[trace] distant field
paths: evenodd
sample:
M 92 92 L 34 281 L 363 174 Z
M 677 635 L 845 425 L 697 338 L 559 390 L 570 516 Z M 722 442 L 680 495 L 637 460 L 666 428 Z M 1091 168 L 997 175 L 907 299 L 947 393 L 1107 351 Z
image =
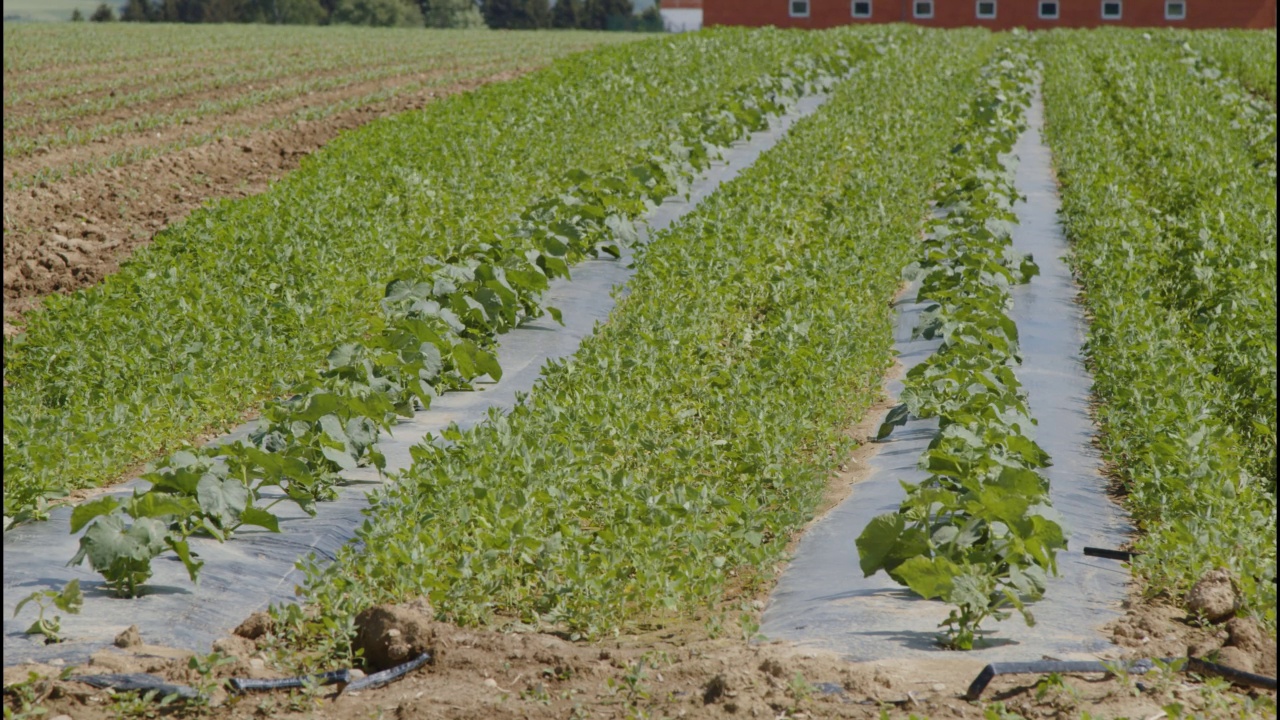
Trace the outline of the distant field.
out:
M 258 192 L 341 131 L 386 114 L 420 107 L 437 97 L 528 72 L 567 54 L 605 43 L 626 42 L 640 36 L 622 33 L 556 32 L 523 33 L 249 25 L 170 25 L 19 22 L 4 26 L 4 278 L 6 322 L 11 322 L 32 298 L 91 285 L 113 270 L 118 259 L 208 199 Z M 70 9 L 75 3 L 18 3 L 17 8 Z
M 69 20 L 73 11 L 78 8 L 87 17 L 97 7 L 98 3 L 87 0 L 4 0 L 3 5 L 3 14 L 6 22 L 12 21 L 35 22 L 65 21 Z

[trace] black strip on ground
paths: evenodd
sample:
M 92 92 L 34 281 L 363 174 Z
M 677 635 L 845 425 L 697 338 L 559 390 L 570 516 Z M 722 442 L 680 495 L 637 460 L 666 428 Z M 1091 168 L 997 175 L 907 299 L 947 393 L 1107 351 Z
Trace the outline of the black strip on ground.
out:
M 83 683 L 99 688 L 108 688 L 120 691 L 136 691 L 140 692 L 155 691 L 161 696 L 175 695 L 185 699 L 193 699 L 198 697 L 198 692 L 189 686 L 172 684 L 156 676 L 143 673 L 133 673 L 129 674 L 111 674 L 75 675 L 68 678 L 69 681 Z
M 432 661 L 432 652 L 425 652 L 413 660 L 385 671 L 375 673 L 349 684 L 342 691 L 349 692 L 380 687 L 391 682 Z
M 1038 661 L 1032 662 L 997 663 L 988 665 L 970 685 L 963 699 L 976 701 L 994 677 L 1009 674 L 1083 673 L 1088 672 L 1110 673 L 1117 663 L 1105 663 L 1097 661 Z M 1183 671 L 1217 675 L 1227 679 L 1236 684 L 1272 690 L 1277 689 L 1277 679 L 1244 671 L 1196 658 L 1164 658 L 1159 661 L 1167 664 L 1183 661 Z M 1155 666 L 1155 660 L 1141 659 L 1119 663 L 1132 673 L 1146 673 Z
M 1086 556 L 1096 557 L 1124 561 L 1130 561 L 1140 553 L 1092 547 L 1083 547 L 1083 554 Z
M 326 685 L 336 683 L 351 683 L 351 670 L 343 669 L 335 671 L 330 671 L 309 676 L 275 679 L 260 679 L 234 678 L 230 679 L 229 684 L 233 691 L 243 693 L 249 691 L 303 688 L 308 682 L 318 685 Z

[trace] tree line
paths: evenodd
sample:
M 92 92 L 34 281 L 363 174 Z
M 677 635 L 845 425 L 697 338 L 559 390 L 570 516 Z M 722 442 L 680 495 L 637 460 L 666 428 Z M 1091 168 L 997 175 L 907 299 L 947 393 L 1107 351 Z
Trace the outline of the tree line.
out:
M 127 0 L 117 11 L 105 1 L 87 19 L 96 22 L 122 21 L 131 22 L 317 24 L 452 28 L 487 27 L 498 29 L 570 28 L 604 30 L 661 31 L 664 26 L 656 4 L 637 15 L 631 0 Z M 72 15 L 72 21 L 84 20 L 78 8 Z

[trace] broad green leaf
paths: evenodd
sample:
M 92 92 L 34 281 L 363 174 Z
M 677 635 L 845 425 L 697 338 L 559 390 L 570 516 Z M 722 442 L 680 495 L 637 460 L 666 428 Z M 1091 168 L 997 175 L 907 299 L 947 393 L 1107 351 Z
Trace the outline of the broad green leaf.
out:
M 885 561 L 892 553 L 905 526 L 905 519 L 899 512 L 876 516 L 867 526 L 856 540 L 860 567 L 866 578 L 885 568 Z
M 276 533 L 280 533 L 279 522 L 277 516 L 263 509 L 255 507 L 247 507 L 241 512 L 239 520 L 243 524 L 262 527 Z
M 72 510 L 70 522 L 70 531 L 73 535 L 86 525 L 89 521 L 98 516 L 110 514 L 120 507 L 120 503 L 113 496 L 105 496 L 99 499 L 81 503 Z

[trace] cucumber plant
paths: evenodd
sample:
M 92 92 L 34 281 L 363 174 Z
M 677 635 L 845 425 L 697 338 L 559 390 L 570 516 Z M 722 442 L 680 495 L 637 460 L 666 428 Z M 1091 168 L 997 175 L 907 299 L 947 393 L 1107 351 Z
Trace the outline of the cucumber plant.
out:
M 959 143 L 949 153 L 946 177 L 935 198 L 941 216 L 932 221 L 918 260 L 906 268 L 906 278 L 919 282 L 918 301 L 928 303 L 915 335 L 942 341 L 933 354 L 908 372 L 899 407 L 893 409 L 877 435 L 883 439 L 911 416 L 939 419 L 940 430 L 918 463 L 930 475 L 918 484 L 903 483 L 907 496 L 897 511 L 876 517 L 856 539 L 861 570 L 868 576 L 881 570 L 926 599 L 938 598 L 954 606 L 945 621 L 945 646 L 971 650 L 984 619 L 1006 619 L 1014 609 L 1034 625 L 1027 603 L 1043 596 L 1047 575 L 1056 572 L 1055 553 L 1067 544 L 1062 528 L 1050 506 L 1047 481 L 1037 470 L 1050 464 L 1048 455 L 1034 441 L 1035 423 L 1014 370 L 1019 361 L 1017 328 L 1007 314 L 1010 286 L 1028 281 L 1039 271 L 1031 258 L 1012 249 L 1010 227 L 1017 222 L 1011 207 L 1019 196 L 1002 161 L 1026 125 L 1023 118 L 1034 80 L 1026 39 L 1017 39 L 1001 49 L 985 70 Z

